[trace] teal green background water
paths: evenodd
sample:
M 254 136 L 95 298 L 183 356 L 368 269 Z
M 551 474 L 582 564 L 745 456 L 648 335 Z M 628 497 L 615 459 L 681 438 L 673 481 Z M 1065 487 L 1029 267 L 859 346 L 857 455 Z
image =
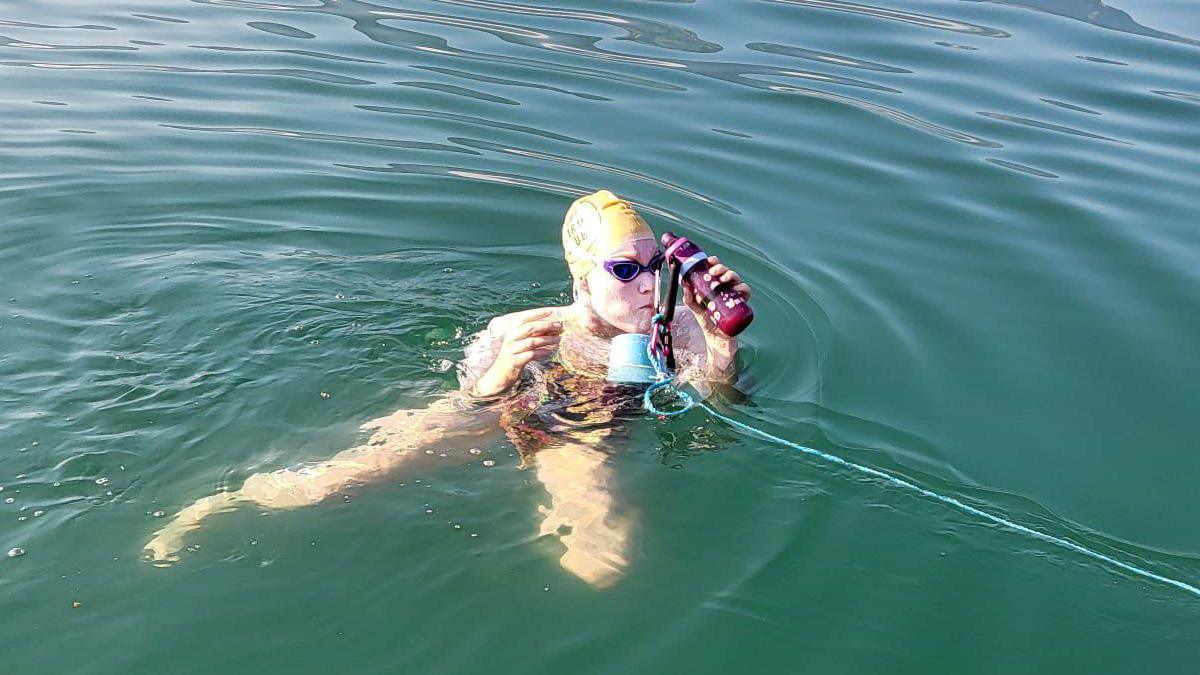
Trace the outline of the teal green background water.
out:
M 1200 229 L 1200 19 L 1188 2 L 1041 0 L 1022 2 L 784 0 L 733 2 L 256 2 L 0 2 L 0 552 L 20 546 L 25 556 L 0 559 L 0 659 L 7 673 L 140 673 L 499 673 L 1066 673 L 1192 672 L 1200 652 L 1200 600 L 745 435 L 696 411 L 676 420 L 638 422 L 618 460 L 620 500 L 641 519 L 630 574 L 614 589 L 597 593 L 560 569 L 558 540 L 536 536 L 542 489 L 501 444 L 485 449 L 498 465 L 453 467 L 364 489 L 349 499 L 288 513 L 237 512 L 214 519 L 179 566 L 158 570 L 136 560 L 147 535 L 187 502 L 257 471 L 328 456 L 362 439 L 357 424 L 451 389 L 464 341 L 492 315 L 568 297 L 557 226 L 574 195 L 604 186 L 636 202 L 656 228 L 686 232 L 729 261 L 754 286 L 757 320 L 743 340 L 747 400 L 721 410 L 790 439 L 884 470 L 1016 521 L 1188 583 L 1200 583 L 1200 414 Z

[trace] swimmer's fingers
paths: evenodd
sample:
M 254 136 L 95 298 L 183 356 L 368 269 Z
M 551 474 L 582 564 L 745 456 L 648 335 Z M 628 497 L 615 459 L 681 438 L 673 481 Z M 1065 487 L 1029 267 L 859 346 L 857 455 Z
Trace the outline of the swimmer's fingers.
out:
M 557 347 L 560 340 L 559 335 L 544 335 L 524 338 L 513 342 L 510 348 L 510 353 L 514 356 L 543 349 L 551 349 Z
M 710 264 L 708 272 L 713 278 L 717 279 L 720 283 L 732 286 L 732 290 L 736 291 L 744 295 L 748 300 L 750 293 L 750 289 L 749 285 L 743 282 L 739 274 L 722 263 L 719 260 L 716 256 L 711 256 L 707 259 Z
M 550 358 L 556 352 L 556 347 L 545 347 L 524 352 L 513 357 L 514 362 L 522 367 L 534 361 L 544 360 Z
M 710 266 L 706 272 L 716 279 L 723 283 L 737 283 L 741 280 L 738 274 L 720 261 L 716 256 L 710 256 L 708 259 Z
M 536 320 L 534 321 L 527 321 L 518 326 L 509 336 L 509 342 L 515 342 L 535 336 L 562 334 L 563 326 L 561 322 L 548 320 Z

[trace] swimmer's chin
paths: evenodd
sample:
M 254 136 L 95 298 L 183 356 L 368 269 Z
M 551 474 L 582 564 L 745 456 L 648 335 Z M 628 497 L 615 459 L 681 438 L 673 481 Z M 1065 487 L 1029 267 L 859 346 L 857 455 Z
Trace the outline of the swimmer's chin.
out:
M 651 332 L 652 320 L 654 313 L 654 308 L 650 305 L 638 309 L 632 319 L 628 324 L 633 329 L 626 332 L 647 334 Z

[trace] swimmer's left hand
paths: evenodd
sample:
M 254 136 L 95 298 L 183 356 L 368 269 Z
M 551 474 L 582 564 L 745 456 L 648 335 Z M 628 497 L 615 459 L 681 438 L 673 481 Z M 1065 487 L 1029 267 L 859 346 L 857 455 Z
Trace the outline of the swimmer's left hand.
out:
M 717 256 L 709 256 L 707 260 L 710 266 L 708 272 L 715 278 L 719 279 L 722 285 L 731 286 L 733 290 L 739 292 L 748 302 L 751 292 L 750 286 L 743 281 L 738 273 L 721 263 Z M 703 298 L 700 294 L 684 292 L 683 297 L 687 306 L 696 317 L 698 322 L 707 335 L 728 339 L 724 334 L 720 332 L 708 316 L 703 306 Z

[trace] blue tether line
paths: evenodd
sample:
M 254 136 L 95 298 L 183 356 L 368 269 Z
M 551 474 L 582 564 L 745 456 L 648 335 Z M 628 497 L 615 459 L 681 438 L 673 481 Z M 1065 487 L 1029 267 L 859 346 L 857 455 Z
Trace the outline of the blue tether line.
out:
M 648 388 L 643 399 L 646 409 L 653 414 L 668 417 L 679 415 L 698 405 L 714 417 L 753 436 L 784 446 L 835 465 L 878 480 L 888 485 L 941 503 L 966 514 L 1095 560 L 1113 568 L 1176 588 L 1200 599 L 1200 588 L 1185 582 L 1170 578 L 1086 547 L 1063 538 L 1044 533 L 973 506 L 953 497 L 943 495 L 883 471 L 853 462 L 823 451 L 807 447 L 761 430 L 750 425 L 718 412 L 706 403 L 696 403 L 691 395 L 676 388 L 675 393 L 683 402 L 683 408 L 671 411 L 660 411 L 651 400 L 654 393 L 674 386 L 674 378 L 663 369 L 659 369 L 659 360 L 652 359 L 660 379 Z

